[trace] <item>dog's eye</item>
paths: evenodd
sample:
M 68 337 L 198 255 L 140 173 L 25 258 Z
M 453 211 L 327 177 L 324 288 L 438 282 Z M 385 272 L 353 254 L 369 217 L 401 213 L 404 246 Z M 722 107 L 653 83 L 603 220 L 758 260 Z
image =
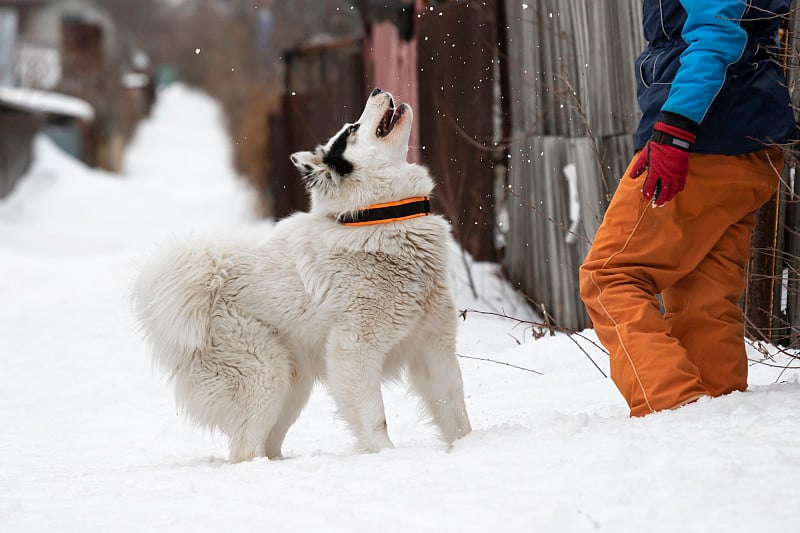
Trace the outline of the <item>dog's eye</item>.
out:
M 360 126 L 361 125 L 357 123 L 352 125 L 351 125 L 348 131 L 348 134 L 352 134 L 356 132 L 359 128 Z

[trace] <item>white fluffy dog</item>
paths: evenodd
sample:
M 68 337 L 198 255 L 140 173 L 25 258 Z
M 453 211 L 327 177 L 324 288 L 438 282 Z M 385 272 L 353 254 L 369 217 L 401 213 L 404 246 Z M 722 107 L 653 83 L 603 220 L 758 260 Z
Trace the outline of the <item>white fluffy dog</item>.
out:
M 413 112 L 406 103 L 396 109 L 391 94 L 374 89 L 358 122 L 346 125 L 322 147 L 290 156 L 311 195 L 312 208 L 280 221 L 262 242 L 196 240 L 166 247 L 147 264 L 136 283 L 133 296 L 136 316 L 158 364 L 174 380 L 178 404 L 197 424 L 222 430 L 230 439 L 230 461 L 237 462 L 260 457 L 279 458 L 285 434 L 301 412 L 316 380 L 325 380 L 339 413 L 364 451 L 375 452 L 393 445 L 388 435 L 381 389 L 382 380 L 398 377 L 404 368 L 426 411 L 448 444 L 472 431 L 464 404 L 462 378 L 455 354 L 456 312 L 448 284 L 447 245 L 449 226 L 441 217 L 429 214 L 428 198 L 434 185 L 426 169 L 406 161 Z

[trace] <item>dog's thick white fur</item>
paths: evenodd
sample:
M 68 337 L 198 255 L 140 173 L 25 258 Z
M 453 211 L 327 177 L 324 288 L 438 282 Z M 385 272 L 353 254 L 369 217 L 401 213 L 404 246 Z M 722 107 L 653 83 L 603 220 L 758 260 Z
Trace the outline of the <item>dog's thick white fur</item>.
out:
M 147 263 L 135 285 L 133 295 L 136 318 L 150 346 L 155 361 L 174 380 L 179 407 L 199 425 L 220 429 L 230 438 L 230 460 L 236 462 L 264 456 L 278 459 L 285 435 L 305 405 L 316 380 L 324 380 L 340 414 L 364 451 L 375 452 L 393 445 L 388 435 L 381 389 L 382 380 L 398 377 L 405 369 L 411 386 L 444 440 L 449 443 L 471 432 L 464 401 L 462 379 L 455 353 L 456 313 L 448 283 L 447 262 L 448 223 L 435 215 L 388 223 L 353 227 L 341 224 L 336 217 L 376 204 L 431 194 L 433 184 L 426 168 L 405 162 L 413 114 L 405 103 L 396 109 L 391 94 L 374 90 L 358 122 L 345 125 L 324 147 L 291 155 L 312 197 L 312 209 L 280 221 L 261 242 L 200 239 L 169 245 Z

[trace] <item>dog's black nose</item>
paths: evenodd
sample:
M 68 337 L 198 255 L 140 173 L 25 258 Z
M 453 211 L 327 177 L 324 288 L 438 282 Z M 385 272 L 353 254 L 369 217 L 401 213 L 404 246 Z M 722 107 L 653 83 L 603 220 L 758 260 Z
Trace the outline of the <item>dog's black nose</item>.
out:
M 374 88 L 371 94 L 372 98 L 373 97 L 378 94 L 382 92 L 383 91 L 379 88 Z

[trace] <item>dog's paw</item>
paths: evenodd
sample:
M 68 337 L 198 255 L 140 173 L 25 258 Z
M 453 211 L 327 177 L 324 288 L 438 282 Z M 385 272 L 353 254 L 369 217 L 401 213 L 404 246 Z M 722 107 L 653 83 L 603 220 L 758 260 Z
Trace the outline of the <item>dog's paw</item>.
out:
M 367 453 L 377 453 L 385 449 L 391 449 L 395 448 L 384 428 L 383 432 L 379 431 L 374 433 L 365 439 L 361 439 L 359 446 L 361 450 Z

